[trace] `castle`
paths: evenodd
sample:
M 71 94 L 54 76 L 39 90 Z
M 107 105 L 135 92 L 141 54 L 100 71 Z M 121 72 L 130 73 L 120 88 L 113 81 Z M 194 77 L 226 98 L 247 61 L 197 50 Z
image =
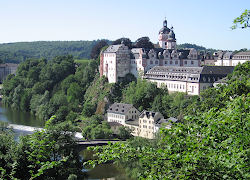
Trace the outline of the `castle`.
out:
M 129 73 L 133 74 L 136 78 L 139 76 L 143 76 L 146 72 L 156 66 L 168 66 L 191 67 L 200 67 L 200 61 L 198 53 L 195 49 L 187 49 L 177 50 L 176 45 L 176 41 L 175 34 L 173 30 L 173 27 L 169 28 L 167 26 L 167 20 L 163 20 L 163 25 L 158 34 L 159 44 L 160 48 L 149 49 L 151 50 L 140 48 L 134 48 L 130 49 L 122 43 L 118 45 L 110 45 L 105 51 L 101 52 L 100 57 L 100 76 L 107 76 L 109 83 L 114 83 L 125 77 L 125 75 Z
M 100 66 L 99 68 L 100 76 L 104 76 L 108 78 L 109 83 L 115 83 L 124 78 L 129 73 L 133 74 L 136 78 L 140 77 L 149 81 L 156 83 L 158 87 L 167 87 L 169 92 L 183 92 L 190 95 L 199 95 L 201 91 L 213 86 L 216 81 L 219 81 L 232 72 L 234 68 L 231 64 L 215 66 L 205 66 L 201 67 L 201 59 L 204 57 L 198 53 L 194 48 L 188 49 L 182 49 L 180 50 L 176 48 L 176 41 L 175 34 L 172 27 L 170 28 L 167 27 L 167 21 L 165 20 L 158 34 L 159 46 L 160 48 L 149 49 L 139 48 L 134 48 L 130 49 L 122 43 L 118 45 L 111 45 L 105 50 L 100 53 Z

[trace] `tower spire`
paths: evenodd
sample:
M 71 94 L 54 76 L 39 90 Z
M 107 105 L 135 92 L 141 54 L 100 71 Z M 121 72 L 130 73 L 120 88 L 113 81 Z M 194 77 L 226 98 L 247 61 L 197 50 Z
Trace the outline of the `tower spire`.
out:
M 163 27 L 166 27 L 167 29 L 167 21 L 165 16 L 165 20 L 163 22 Z

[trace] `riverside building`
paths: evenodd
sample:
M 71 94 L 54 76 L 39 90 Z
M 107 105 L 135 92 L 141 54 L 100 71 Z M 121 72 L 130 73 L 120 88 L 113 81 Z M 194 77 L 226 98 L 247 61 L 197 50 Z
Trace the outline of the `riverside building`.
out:
M 166 119 L 163 116 L 160 112 L 147 111 L 145 110 L 141 112 L 140 112 L 131 104 L 119 103 L 115 103 L 111 105 L 107 111 L 107 120 L 110 125 L 112 130 L 116 133 L 118 133 L 119 127 L 123 126 L 127 127 L 132 130 L 132 135 L 146 138 L 150 139 L 154 139 L 157 133 L 161 127 L 166 128 L 171 128 L 173 122 L 174 123 L 178 121 L 178 120 L 174 118 L 170 118 Z

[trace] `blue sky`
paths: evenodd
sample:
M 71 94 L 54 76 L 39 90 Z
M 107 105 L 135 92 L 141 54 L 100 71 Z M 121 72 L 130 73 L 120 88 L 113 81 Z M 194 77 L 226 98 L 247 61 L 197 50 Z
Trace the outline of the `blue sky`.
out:
M 156 44 L 158 37 L 158 32 L 162 25 L 165 16 L 169 26 L 173 25 L 178 44 L 185 43 L 193 43 L 204 46 L 208 48 L 231 50 L 246 48 L 250 49 L 250 29 L 243 29 L 231 30 L 232 23 L 233 19 L 241 14 L 246 9 L 250 9 L 250 0 L 152 0 L 0 0 L 0 43 L 27 41 L 51 40 L 84 40 L 107 39 L 114 40 L 123 37 L 127 37 L 134 41 L 140 37 L 147 36 Z

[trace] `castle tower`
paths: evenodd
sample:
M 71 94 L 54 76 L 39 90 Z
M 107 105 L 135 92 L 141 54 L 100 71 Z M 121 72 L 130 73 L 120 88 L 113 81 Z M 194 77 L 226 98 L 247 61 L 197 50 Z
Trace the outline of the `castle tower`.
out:
M 176 49 L 176 41 L 175 34 L 173 30 L 173 28 L 172 26 L 170 30 L 167 26 L 167 20 L 164 20 L 163 23 L 163 27 L 160 29 L 158 37 L 159 41 L 159 46 L 164 49 Z

